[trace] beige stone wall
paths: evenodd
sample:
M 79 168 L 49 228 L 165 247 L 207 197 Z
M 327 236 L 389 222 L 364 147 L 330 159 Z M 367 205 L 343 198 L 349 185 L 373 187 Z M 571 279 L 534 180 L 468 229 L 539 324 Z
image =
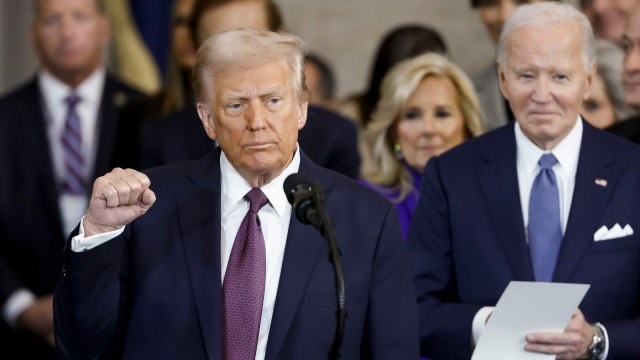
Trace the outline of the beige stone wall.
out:
M 476 14 L 469 6 L 469 0 L 276 0 L 282 9 L 288 31 L 295 33 L 304 39 L 311 50 L 324 56 L 333 66 L 338 84 L 338 92 L 340 96 L 365 88 L 373 56 L 379 42 L 386 32 L 399 25 L 409 23 L 425 24 L 437 29 L 446 40 L 453 60 L 465 70 L 471 72 L 482 68 L 492 61 L 495 50 Z

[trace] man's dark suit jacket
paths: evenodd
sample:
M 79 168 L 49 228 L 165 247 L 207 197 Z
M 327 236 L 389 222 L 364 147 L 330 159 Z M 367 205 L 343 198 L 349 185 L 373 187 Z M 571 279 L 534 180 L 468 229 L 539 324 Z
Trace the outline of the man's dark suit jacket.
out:
M 434 359 L 469 359 L 472 321 L 477 311 L 484 306 L 494 306 L 510 281 L 534 281 L 520 202 L 516 165 L 516 146 L 513 123 L 470 141 L 429 162 L 422 181 L 421 194 L 408 238 L 419 308 L 421 348 L 423 354 Z M 582 283 L 592 285 L 579 307 L 589 322 L 600 322 L 607 328 L 610 346 L 608 359 L 640 359 L 640 196 L 640 147 L 592 127 L 583 120 L 584 128 L 570 213 L 553 278 L 554 282 Z M 623 227 L 628 224 L 635 230 L 632 236 L 594 242 L 594 234 L 602 225 L 611 228 L 617 223 Z
M 37 296 L 53 294 L 63 260 L 62 248 L 67 234 L 63 234 L 62 222 L 58 202 L 58 192 L 47 134 L 47 125 L 37 80 L 34 80 L 0 99 L 0 205 L 0 301 L 0 307 L 16 289 L 26 287 Z M 136 91 L 107 75 L 99 115 L 99 145 L 93 175 L 102 175 L 116 165 L 129 165 L 122 158 L 117 162 L 115 154 L 132 144 L 120 144 L 117 140 L 125 129 L 118 124 L 118 111 L 127 100 L 141 95 Z M 39 359 L 54 358 L 54 351 L 41 340 L 24 331 L 15 331 L 8 328 L 4 321 L 0 320 L 0 359 Z
M 190 106 L 168 117 L 149 122 L 143 129 L 142 136 L 141 167 L 146 168 L 164 165 L 181 161 L 197 159 L 206 154 L 217 145 L 208 137 L 194 106 Z M 357 129 L 353 123 L 340 115 L 317 106 L 309 105 L 306 125 L 299 132 L 298 142 L 312 161 L 321 166 L 338 172 L 355 179 L 359 177 L 360 159 L 357 146 Z
M 215 150 L 201 159 L 147 170 L 157 201 L 148 212 L 127 226 L 123 234 L 93 249 L 79 253 L 67 252 L 66 277 L 60 282 L 55 295 L 56 338 L 59 354 L 66 359 L 110 358 L 139 359 L 221 359 L 221 278 L 220 253 L 221 215 L 220 150 Z M 300 173 L 309 179 L 320 183 L 324 191 L 327 212 L 332 222 L 341 251 L 346 284 L 347 319 L 341 358 L 412 359 L 418 358 L 417 312 L 410 272 L 397 217 L 392 204 L 351 180 L 314 164 L 302 153 Z M 334 336 L 336 299 L 332 266 L 329 260 L 327 243 L 316 230 L 292 217 L 289 228 L 282 268 L 266 352 L 266 359 L 326 359 Z
M 623 137 L 637 144 L 640 144 L 640 116 L 635 116 L 630 118 L 623 121 L 618 122 L 605 129 L 609 132 Z

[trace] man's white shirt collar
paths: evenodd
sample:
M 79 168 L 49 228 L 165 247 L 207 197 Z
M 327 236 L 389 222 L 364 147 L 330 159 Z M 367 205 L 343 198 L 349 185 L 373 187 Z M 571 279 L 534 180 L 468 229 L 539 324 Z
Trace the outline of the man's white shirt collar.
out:
M 241 203 L 244 196 L 251 190 L 251 186 L 238 172 L 229 161 L 224 152 L 221 152 L 220 162 L 222 183 L 222 208 L 225 213 L 222 214 L 223 218 L 236 206 Z M 291 174 L 298 172 L 300 164 L 300 153 L 298 145 L 292 160 L 282 173 L 275 178 L 269 183 L 260 188 L 268 199 L 270 204 L 281 218 L 285 214 L 290 214 L 286 211 L 290 206 L 283 189 L 283 185 L 286 178 Z
M 74 89 L 57 78 L 45 69 L 41 69 L 39 73 L 39 85 L 44 97 L 46 104 L 49 109 L 57 107 L 64 103 L 67 96 L 73 91 L 80 97 L 83 103 L 96 108 L 99 106 L 103 91 L 106 74 L 105 67 L 99 67 L 84 81 Z M 48 102 L 55 102 L 55 105 Z
M 522 161 L 522 165 L 526 173 L 530 176 L 537 174 L 538 168 L 538 162 L 541 156 L 546 153 L 553 153 L 556 158 L 561 169 L 568 177 L 573 178 L 576 174 L 582 137 L 583 129 L 582 118 L 578 117 L 577 121 L 570 132 L 554 148 L 549 151 L 542 150 L 536 145 L 525 135 L 517 122 L 515 124 L 515 135 L 518 161 Z

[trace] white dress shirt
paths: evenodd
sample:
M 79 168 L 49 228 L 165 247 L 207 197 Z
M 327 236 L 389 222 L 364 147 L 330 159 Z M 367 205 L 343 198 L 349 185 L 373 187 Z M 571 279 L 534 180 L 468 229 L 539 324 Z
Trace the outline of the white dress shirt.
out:
M 103 92 L 106 72 L 101 66 L 75 89 L 59 80 L 46 70 L 42 69 L 38 74 L 38 83 L 42 101 L 42 105 L 47 126 L 46 132 L 50 151 L 56 184 L 60 184 L 64 180 L 66 171 L 62 151 L 61 137 L 64 130 L 68 106 L 65 100 L 73 90 L 82 99 L 76 106 L 76 110 L 81 122 L 82 150 L 85 157 L 86 170 L 85 177 L 89 178 L 90 172 L 93 167 L 97 150 L 96 138 L 99 130 L 97 126 L 99 110 Z M 75 195 L 60 193 L 58 199 L 58 203 L 62 219 L 63 230 L 65 234 L 70 233 L 79 222 L 87 207 L 88 199 L 86 195 Z M 31 291 L 25 288 L 21 288 L 10 295 L 5 302 L 2 308 L 2 317 L 9 325 L 14 326 L 17 319 L 23 311 L 35 302 L 35 297 Z
M 266 348 L 278 287 L 292 209 L 283 190 L 284 180 L 291 174 L 298 172 L 300 161 L 299 150 L 296 150 L 292 161 L 280 175 L 267 184 L 260 188 L 270 202 L 259 210 L 258 214 L 265 243 L 266 257 L 266 282 L 258 341 L 255 360 L 261 360 L 265 358 Z M 228 160 L 223 151 L 220 159 L 221 181 L 221 267 L 221 283 L 223 282 L 226 269 L 235 238 L 242 221 L 249 209 L 249 202 L 242 198 L 252 189 L 250 185 L 237 171 Z M 81 222 L 79 234 L 72 239 L 71 249 L 75 252 L 86 251 L 102 244 L 119 235 L 124 231 L 124 227 L 114 231 L 84 238 L 84 227 Z

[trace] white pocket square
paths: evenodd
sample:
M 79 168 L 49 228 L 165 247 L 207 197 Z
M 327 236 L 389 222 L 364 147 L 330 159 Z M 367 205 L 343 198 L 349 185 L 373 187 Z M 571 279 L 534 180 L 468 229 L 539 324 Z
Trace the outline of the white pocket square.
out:
M 597 230 L 594 234 L 594 241 L 609 240 L 627 236 L 634 234 L 634 231 L 628 223 L 623 229 L 617 222 L 610 230 L 605 226 L 603 226 Z

